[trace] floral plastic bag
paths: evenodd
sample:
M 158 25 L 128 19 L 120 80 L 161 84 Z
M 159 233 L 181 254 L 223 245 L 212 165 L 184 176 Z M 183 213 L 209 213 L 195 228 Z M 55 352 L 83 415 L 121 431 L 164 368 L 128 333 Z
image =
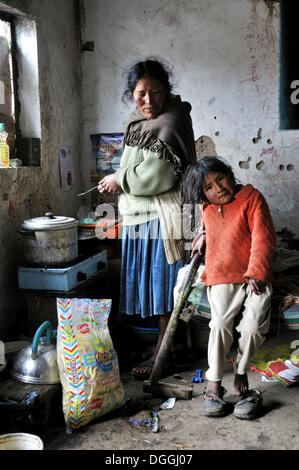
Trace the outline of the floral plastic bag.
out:
M 125 403 L 123 386 L 120 379 L 119 368 L 117 354 L 113 346 L 108 326 L 108 319 L 111 308 L 111 299 L 77 299 L 57 298 L 58 327 L 57 332 L 57 360 L 63 391 L 63 409 L 67 430 L 71 431 L 87 424 L 91 421 L 115 409 L 122 407 Z

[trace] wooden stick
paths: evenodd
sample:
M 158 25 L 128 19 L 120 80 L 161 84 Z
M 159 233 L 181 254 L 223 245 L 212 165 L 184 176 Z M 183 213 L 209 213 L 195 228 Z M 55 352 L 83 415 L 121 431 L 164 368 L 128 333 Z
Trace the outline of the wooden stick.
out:
M 151 385 L 156 385 L 160 378 L 168 356 L 177 327 L 179 314 L 182 310 L 185 301 L 190 293 L 193 282 L 199 266 L 202 260 L 203 256 L 196 252 L 188 266 L 182 285 L 179 291 L 177 299 L 172 313 L 170 318 L 153 367 L 149 381 Z
M 178 384 L 173 384 L 165 382 L 160 381 L 152 385 L 149 380 L 143 382 L 143 391 L 147 393 L 151 393 L 154 395 L 162 397 L 172 397 L 182 399 L 192 399 L 193 389 L 191 386 Z

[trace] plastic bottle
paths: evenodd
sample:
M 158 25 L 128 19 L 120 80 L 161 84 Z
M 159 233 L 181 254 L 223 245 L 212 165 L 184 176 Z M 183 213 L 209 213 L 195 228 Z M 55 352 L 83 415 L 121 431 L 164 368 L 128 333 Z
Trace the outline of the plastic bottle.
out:
M 7 140 L 8 134 L 5 129 L 5 125 L 4 123 L 0 123 L 0 168 L 5 167 L 9 167 L 9 147 L 7 143 Z

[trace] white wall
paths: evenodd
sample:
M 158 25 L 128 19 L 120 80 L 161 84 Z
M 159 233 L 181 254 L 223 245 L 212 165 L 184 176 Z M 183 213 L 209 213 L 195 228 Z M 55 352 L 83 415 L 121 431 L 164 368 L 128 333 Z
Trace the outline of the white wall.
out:
M 264 193 L 269 203 L 277 230 L 286 227 L 299 236 L 299 220 L 297 213 L 299 198 L 296 179 L 298 170 L 297 156 L 299 152 L 299 131 L 279 131 L 278 113 L 279 45 L 279 22 L 278 11 L 279 3 L 259 0 L 85 0 L 86 25 L 83 40 L 95 42 L 94 52 L 85 52 L 83 56 L 83 100 L 84 138 L 83 147 L 86 158 L 91 154 L 89 135 L 102 132 L 121 132 L 131 109 L 120 101 L 124 87 L 123 68 L 129 64 L 150 55 L 158 56 L 172 66 L 176 81 L 175 91 L 192 104 L 192 116 L 196 140 L 203 135 L 211 138 L 215 144 L 217 155 L 221 155 L 231 163 L 237 176 L 244 183 L 250 182 Z M 261 137 L 255 144 L 252 140 L 258 136 L 259 128 Z M 89 171 L 87 165 L 84 172 L 87 179 Z

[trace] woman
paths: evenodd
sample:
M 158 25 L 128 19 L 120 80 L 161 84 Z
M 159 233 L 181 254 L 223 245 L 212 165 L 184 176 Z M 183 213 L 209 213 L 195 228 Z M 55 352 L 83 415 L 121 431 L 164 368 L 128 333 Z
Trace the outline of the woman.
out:
M 169 74 L 161 63 L 155 60 L 148 60 L 134 64 L 130 69 L 127 78 L 127 89 L 124 94 L 124 98 L 128 97 L 135 102 L 136 108 L 130 117 L 124 136 L 124 147 L 120 167 L 116 173 L 105 176 L 99 183 L 98 191 L 113 193 L 120 191 L 119 210 L 123 218 L 120 312 L 130 315 L 138 314 L 142 317 L 159 316 L 158 327 L 159 332 L 157 344 L 154 349 L 152 357 L 136 366 L 132 372 L 136 378 L 145 379 L 149 378 L 173 308 L 173 289 L 175 285 L 178 271 L 184 264 L 184 243 L 182 229 L 182 213 L 180 187 L 181 176 L 188 164 L 196 160 L 194 136 L 190 114 L 191 108 L 189 103 L 181 101 L 180 96 L 172 94 Z

